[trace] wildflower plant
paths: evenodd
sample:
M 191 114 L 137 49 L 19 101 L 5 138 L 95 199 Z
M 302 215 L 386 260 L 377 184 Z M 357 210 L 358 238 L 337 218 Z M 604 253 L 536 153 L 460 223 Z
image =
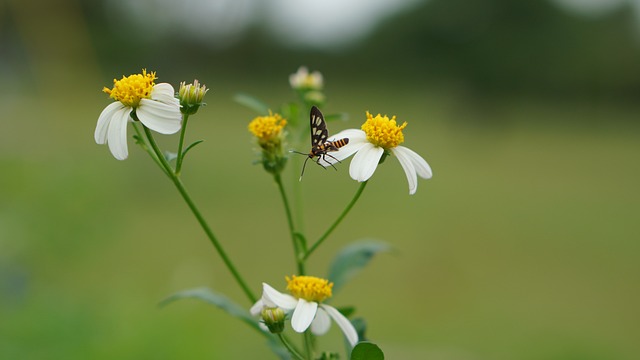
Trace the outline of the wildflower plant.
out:
M 206 288 L 188 289 L 172 295 L 161 301 L 162 305 L 184 298 L 196 298 L 214 305 L 247 324 L 252 329 L 265 337 L 270 349 L 281 359 L 311 360 L 341 358 L 340 346 L 328 346 L 328 350 L 319 348 L 320 342 L 316 338 L 327 333 L 334 322 L 344 336 L 344 352 L 349 359 L 384 359 L 382 350 L 367 339 L 365 323 L 353 317 L 355 307 L 335 307 L 327 303 L 357 272 L 367 265 L 373 256 L 390 248 L 386 243 L 369 241 L 352 243 L 344 247 L 335 257 L 325 278 L 307 274 L 307 261 L 328 238 L 354 207 L 376 169 L 389 156 L 397 157 L 407 177 L 410 195 L 416 193 L 418 177 L 427 179 L 433 176 L 430 167 L 420 155 L 403 146 L 406 123 L 398 124 L 395 117 L 367 114 L 361 129 L 346 129 L 329 138 L 324 117 L 318 108 L 324 105 L 326 97 L 323 91 L 324 80 L 321 73 L 303 67 L 289 76 L 289 83 L 298 101 L 286 103 L 276 112 L 257 98 L 244 94 L 235 97 L 238 102 L 258 112 L 257 116 L 246 125 L 257 146 L 257 162 L 273 178 L 282 201 L 296 268 L 279 279 L 261 279 L 246 281 L 190 195 L 181 177 L 185 157 L 201 140 L 185 145 L 188 118 L 199 113 L 209 89 L 196 80 L 190 84 L 181 83 L 176 94 L 169 83 L 155 83 L 157 73 L 145 71 L 114 81 L 114 86 L 103 90 L 115 101 L 106 107 L 98 117 L 94 138 L 98 144 L 107 144 L 115 159 L 122 160 L 128 157 L 127 136 L 129 123 L 134 131 L 133 138 L 174 185 L 246 298 L 247 303 L 241 305 L 219 292 Z M 305 182 L 293 180 L 287 183 L 282 177 L 296 152 L 312 158 L 323 167 L 334 167 L 354 154 L 349 169 L 350 176 L 360 184 L 344 209 L 317 239 L 310 241 L 300 225 L 301 207 L 294 210 L 293 203 L 299 204 L 300 189 Z M 175 152 L 161 150 L 152 133 L 179 134 Z M 311 134 L 311 152 L 301 152 L 288 146 L 301 146 L 307 134 Z M 327 115 L 327 121 L 345 117 L 340 115 Z M 275 289 L 285 285 L 281 280 L 286 280 L 285 293 Z M 261 292 L 259 298 L 254 291 L 261 284 Z

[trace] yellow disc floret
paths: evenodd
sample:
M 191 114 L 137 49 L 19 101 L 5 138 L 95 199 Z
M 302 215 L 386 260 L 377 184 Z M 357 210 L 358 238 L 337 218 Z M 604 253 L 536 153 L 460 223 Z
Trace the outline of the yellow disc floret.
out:
M 249 131 L 257 138 L 260 143 L 272 142 L 275 140 L 279 139 L 282 133 L 283 129 L 287 123 L 286 119 L 284 119 L 278 114 L 273 114 L 270 112 L 269 116 L 256 117 L 248 126 Z
M 127 77 L 123 76 L 121 80 L 114 79 L 114 85 L 112 89 L 105 87 L 103 88 L 103 92 L 109 94 L 111 98 L 121 102 L 126 106 L 136 108 L 139 104 L 141 99 L 146 98 L 150 98 L 152 90 L 155 84 L 154 81 L 157 77 L 155 72 L 147 73 L 146 69 L 142 69 L 142 74 L 134 74 Z
M 408 124 L 405 122 L 398 126 L 396 122 L 396 118 L 394 115 L 390 120 L 386 115 L 382 116 L 379 114 L 374 117 L 367 111 L 367 121 L 360 127 L 365 133 L 369 142 L 377 146 L 387 149 L 395 148 L 404 141 L 404 137 L 402 131 Z
M 332 296 L 332 291 L 333 283 L 328 281 L 328 280 L 311 276 L 296 276 L 294 275 L 290 278 L 286 276 L 287 286 L 287 290 L 296 298 L 301 298 L 309 301 L 320 302 Z

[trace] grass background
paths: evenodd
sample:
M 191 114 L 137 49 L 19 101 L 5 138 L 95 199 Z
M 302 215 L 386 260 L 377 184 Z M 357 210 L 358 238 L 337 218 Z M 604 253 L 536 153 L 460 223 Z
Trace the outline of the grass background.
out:
M 640 272 L 639 109 L 635 102 L 609 101 L 611 97 L 537 96 L 509 92 L 487 96 L 463 90 L 457 80 L 430 82 L 398 76 L 383 60 L 364 75 L 336 66 L 312 66 L 324 72 L 329 100 L 324 113 L 347 112 L 351 120 L 329 124 L 332 132 L 361 125 L 366 110 L 397 115 L 400 121 L 409 121 L 404 144 L 424 156 L 434 169 L 434 179 L 419 182 L 418 194 L 409 197 L 405 176 L 393 158 L 378 169 L 353 212 L 309 262 L 308 271 L 323 277 L 336 251 L 352 241 L 367 238 L 382 239 L 394 245 L 394 252 L 381 255 L 333 299 L 334 306 L 357 305 L 357 315 L 367 318 L 370 338 L 381 346 L 389 359 L 637 359 L 640 354 Z M 135 52 L 108 66 L 85 52 L 92 39 L 85 33 L 74 31 L 73 21 L 18 28 L 24 42 L 26 64 L 2 68 L 0 151 L 0 359 L 85 359 L 268 358 L 263 338 L 219 310 L 195 301 L 182 301 L 160 310 L 157 302 L 178 290 L 207 285 L 250 307 L 178 195 L 147 156 L 130 142 L 130 158 L 120 163 L 111 157 L 106 146 L 95 145 L 92 135 L 99 112 L 110 102 L 99 90 L 117 77 L 148 67 L 173 84 L 196 77 L 211 88 L 205 109 L 190 121 L 189 140 L 206 139 L 188 155 L 182 177 L 212 226 L 256 294 L 263 280 L 283 290 L 285 276 L 295 271 L 281 203 L 275 185 L 260 167 L 252 165 L 255 155 L 246 125 L 256 115 L 231 100 L 238 91 L 247 91 L 275 106 L 292 98 L 286 78 L 302 61 L 319 62 L 301 53 L 283 60 L 267 75 L 245 68 L 208 65 L 215 57 L 195 58 L 193 67 L 178 66 L 154 53 Z M 309 166 L 302 185 L 305 229 L 310 239 L 320 236 L 358 187 L 348 176 L 347 162 L 336 172 Z M 319 341 L 322 347 L 340 349 L 340 334 L 335 328 Z M 288 185 L 298 178 L 300 157 L 289 163 Z M 161 136 L 161 143 L 173 149 L 177 137 Z

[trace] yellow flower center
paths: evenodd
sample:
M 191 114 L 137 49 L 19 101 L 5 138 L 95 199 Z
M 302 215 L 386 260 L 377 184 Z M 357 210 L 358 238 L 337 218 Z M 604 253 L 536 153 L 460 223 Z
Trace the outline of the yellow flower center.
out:
M 109 94 L 111 98 L 121 102 L 126 106 L 136 108 L 139 104 L 141 99 L 146 98 L 150 98 L 152 90 L 155 84 L 154 81 L 157 77 L 155 72 L 147 73 L 146 69 L 142 69 L 142 74 L 134 74 L 127 77 L 123 76 L 121 80 L 114 79 L 114 85 L 112 89 L 105 87 L 103 88 L 103 92 Z
M 390 120 L 386 115 L 382 116 L 379 114 L 374 117 L 367 111 L 367 121 L 360 127 L 365 133 L 369 142 L 377 146 L 387 149 L 395 148 L 404 141 L 404 137 L 402 131 L 407 125 L 406 121 L 400 126 L 397 125 L 395 115 Z
M 327 280 L 311 276 L 297 276 L 293 275 L 292 278 L 286 277 L 287 285 L 287 290 L 296 298 L 302 298 L 308 301 L 320 302 L 332 296 L 332 290 L 333 284 Z
M 262 143 L 270 142 L 278 138 L 281 134 L 283 129 L 287 123 L 286 119 L 284 119 L 278 114 L 273 114 L 270 112 L 269 116 L 256 117 L 248 126 L 249 131 Z

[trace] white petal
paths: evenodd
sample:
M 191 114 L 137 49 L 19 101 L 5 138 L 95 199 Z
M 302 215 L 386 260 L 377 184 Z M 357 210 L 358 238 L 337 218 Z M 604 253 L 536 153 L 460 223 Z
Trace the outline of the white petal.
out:
M 329 329 L 331 324 L 331 320 L 327 313 L 323 308 L 322 304 L 316 313 L 315 319 L 311 322 L 311 330 L 313 334 L 318 335 L 324 335 Z
M 430 179 L 432 176 L 432 171 L 430 167 L 426 161 L 420 155 L 408 148 L 402 146 L 398 146 L 394 152 L 398 157 L 398 153 L 402 153 L 406 157 L 410 159 L 416 169 L 417 175 L 425 179 Z
M 126 108 L 121 102 L 117 101 L 108 105 L 101 113 L 98 120 L 94 135 L 94 138 L 97 144 L 105 144 L 107 141 L 107 135 L 110 122 L 117 111 Z
M 171 105 L 158 101 L 147 99 L 141 99 L 140 106 L 136 109 L 136 113 L 140 121 L 148 128 L 162 134 L 173 134 L 180 130 L 182 117 L 180 111 L 179 106 Z
M 361 182 L 366 181 L 373 175 L 384 152 L 384 148 L 377 147 L 370 143 L 366 143 L 355 155 L 351 162 L 350 169 L 350 176 L 355 180 Z
M 321 306 L 338 325 L 353 348 L 358 342 L 358 336 L 357 332 L 349 320 L 336 309 L 328 305 L 322 304 Z
M 297 307 L 298 302 L 295 298 L 287 294 L 284 294 L 279 292 L 269 285 L 263 282 L 263 302 L 269 306 L 273 305 L 281 308 L 286 311 L 292 310 Z
M 260 299 L 250 308 L 250 313 L 253 317 L 254 316 L 260 315 L 261 312 L 263 307 L 265 306 L 263 301 L 264 300 Z
M 359 142 L 366 141 L 366 135 L 364 131 L 357 129 L 346 129 L 329 137 L 327 141 L 334 141 L 339 139 L 348 138 L 350 139 L 350 142 L 353 141 Z
M 417 176 L 415 167 L 411 159 L 407 154 L 402 151 L 397 151 L 397 148 L 391 150 L 392 151 L 399 161 L 406 175 L 409 186 L 409 192 L 412 196 L 417 190 Z
M 119 160 L 123 160 L 128 157 L 127 138 L 127 124 L 129 120 L 130 109 L 126 107 L 117 110 L 113 115 L 108 127 L 107 140 L 109 148 L 114 157 Z
M 294 331 L 301 333 L 305 331 L 309 327 L 315 316 L 318 308 L 318 303 L 305 300 L 301 298 L 298 302 L 291 319 L 291 324 Z
M 174 89 L 171 84 L 165 83 L 161 83 L 155 85 L 151 93 L 151 99 L 159 101 L 165 103 L 169 105 L 174 105 L 179 104 L 179 100 L 175 97 L 175 93 Z

